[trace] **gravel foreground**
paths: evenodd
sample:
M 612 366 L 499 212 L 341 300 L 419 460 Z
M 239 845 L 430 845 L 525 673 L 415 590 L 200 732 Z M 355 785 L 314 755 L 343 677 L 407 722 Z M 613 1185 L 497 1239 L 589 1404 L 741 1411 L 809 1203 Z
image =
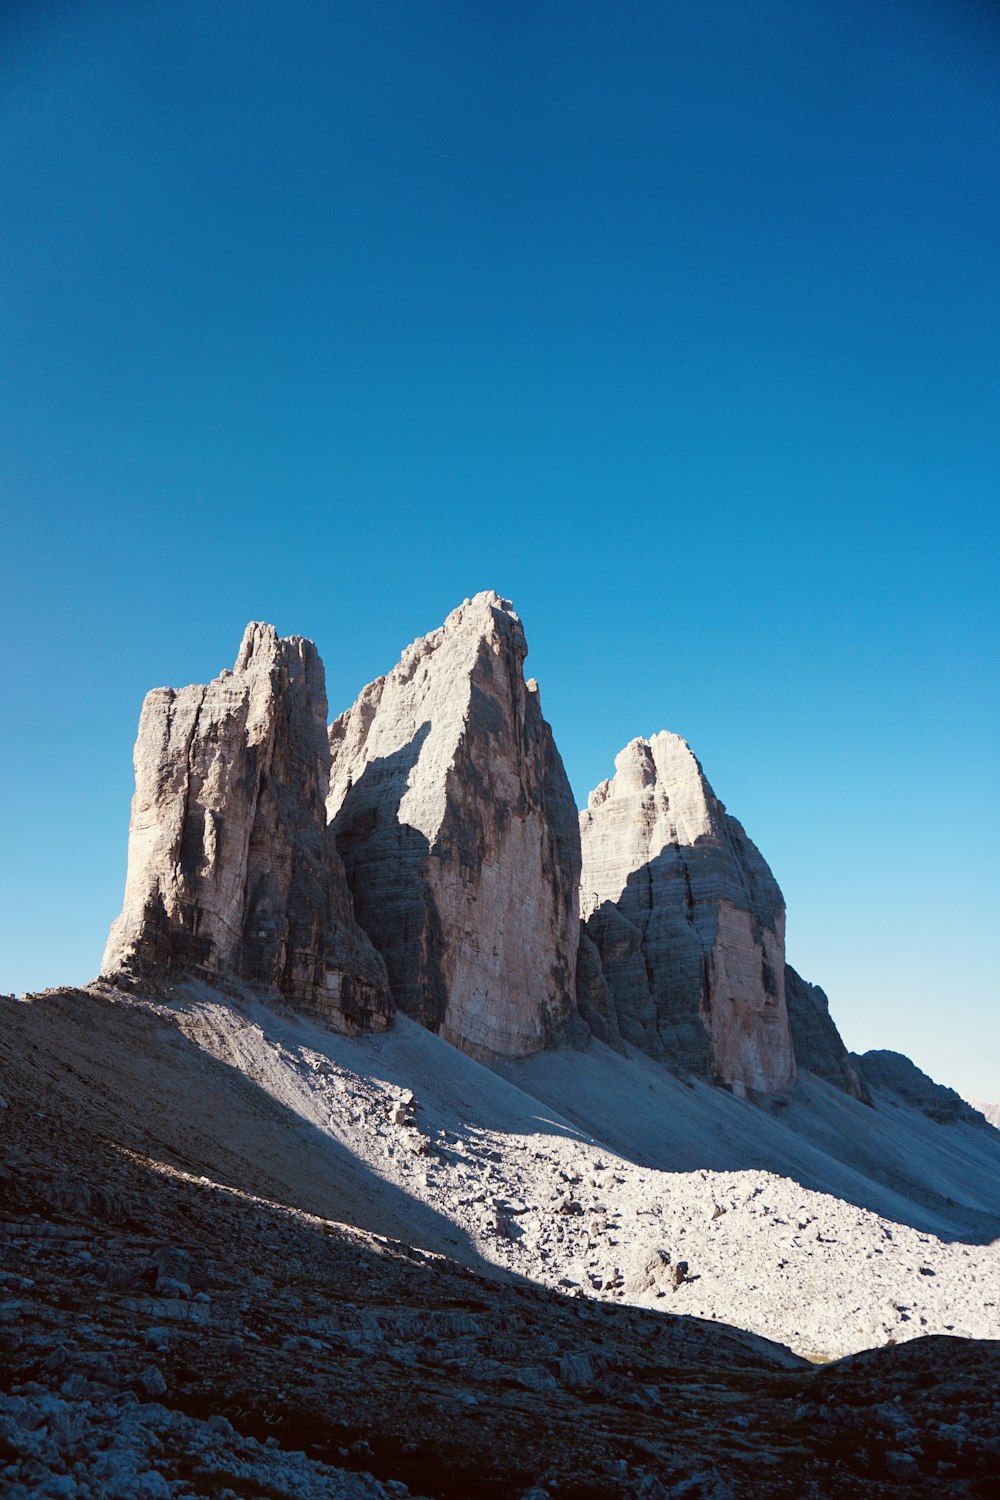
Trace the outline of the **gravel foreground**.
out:
M 207 992 L 151 1002 L 88 992 L 56 992 L 28 1003 L 0 1000 L 0 1493 L 19 1496 L 390 1496 L 675 1497 L 995 1495 L 1000 1477 L 1000 1345 L 995 1341 L 996 1245 L 948 1239 L 760 1170 L 662 1172 L 607 1149 L 515 1085 L 404 1032 L 381 1050 Z M 793 1322 L 806 1329 L 798 1346 L 819 1359 L 835 1344 L 850 1302 L 860 1309 L 843 1341 L 861 1350 L 868 1317 L 877 1348 L 818 1365 L 783 1347 Z M 773 1288 L 755 1308 L 754 1288 Z

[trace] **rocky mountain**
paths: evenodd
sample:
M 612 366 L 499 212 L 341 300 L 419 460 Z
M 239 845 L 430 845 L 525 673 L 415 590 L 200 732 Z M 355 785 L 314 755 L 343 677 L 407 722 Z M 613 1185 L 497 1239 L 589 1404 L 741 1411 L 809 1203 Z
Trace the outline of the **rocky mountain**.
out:
M 83 989 L 0 999 L 0 1493 L 15 1500 L 168 1500 L 267 1493 L 283 1500 L 546 1500 L 760 1500 L 992 1495 L 1000 1461 L 997 1346 L 1000 1339 L 1000 1132 L 897 1053 L 846 1054 L 823 993 L 784 962 L 784 900 L 761 854 L 715 796 L 690 748 L 674 734 L 629 743 L 579 819 L 534 683 L 524 681 L 525 635 L 509 601 L 480 593 L 414 646 L 328 730 L 323 668 L 311 642 L 249 625 L 234 668 L 207 685 L 151 692 L 140 717 L 125 906 L 110 936 L 102 978 Z
M 806 981 L 790 966 L 785 964 L 785 991 L 791 1036 L 797 1065 L 827 1080 L 845 1092 L 864 1102 L 870 1102 L 870 1096 L 861 1071 L 852 1059 L 830 1014 L 828 997 L 821 988 Z
M 128 867 L 123 911 L 112 927 L 102 965 L 104 975 L 151 979 L 176 971 L 240 980 L 270 989 L 348 1029 L 376 1029 L 389 1023 L 391 1003 L 383 962 L 356 922 L 342 867 L 327 830 L 325 808 L 329 777 L 325 675 L 314 644 L 300 637 L 281 639 L 269 624 L 248 625 L 234 666 L 206 685 L 154 689 L 144 701 L 134 755 L 136 783 L 129 834 Z
M 767 863 L 714 794 L 686 742 L 667 733 L 629 743 L 580 818 L 533 681 L 523 679 L 526 637 L 511 603 L 485 592 L 459 607 L 324 732 L 326 697 L 322 663 L 312 643 L 259 624 L 248 625 L 234 668 L 207 685 L 150 692 L 140 719 L 125 904 L 109 938 L 102 971 L 112 977 L 187 972 L 271 989 L 351 1030 L 385 1027 L 397 1006 L 472 1055 L 502 1059 L 593 1036 L 620 1051 L 631 1043 L 675 1070 L 768 1095 L 791 1085 L 797 1061 L 860 1098 L 866 1090 L 830 1018 L 826 997 L 784 965 L 784 904 Z
M 585 934 L 595 948 L 608 997 L 601 1001 L 592 963 L 586 971 L 585 1014 L 604 1005 L 608 1020 L 625 1039 L 679 1071 L 714 1078 L 736 1090 L 772 1094 L 789 1088 L 795 1079 L 795 1058 L 785 995 L 784 900 L 767 865 L 740 825 L 716 798 L 690 748 L 679 736 L 665 732 L 631 741 L 616 757 L 614 777 L 594 789 L 580 818 L 582 851 L 581 910 Z
M 860 1056 L 852 1055 L 852 1060 L 868 1085 L 919 1110 L 929 1118 L 940 1123 L 962 1122 L 979 1127 L 989 1123 L 981 1111 L 967 1102 L 955 1091 L 934 1081 L 903 1054 L 889 1050 L 871 1050 Z
M 476 1056 L 518 1056 L 585 1035 L 575 1005 L 580 855 L 574 800 L 533 680 L 524 682 L 525 635 L 510 601 L 482 592 L 451 613 L 442 627 L 410 646 L 392 671 L 364 688 L 354 706 L 332 724 L 329 817 L 359 920 L 384 958 L 397 1006 L 462 1049 Z

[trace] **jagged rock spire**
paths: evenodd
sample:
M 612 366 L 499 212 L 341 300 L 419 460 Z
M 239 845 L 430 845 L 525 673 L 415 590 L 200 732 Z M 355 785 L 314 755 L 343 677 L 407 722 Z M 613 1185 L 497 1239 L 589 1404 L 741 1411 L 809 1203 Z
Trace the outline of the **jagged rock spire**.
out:
M 563 1038 L 583 1035 L 574 1002 L 578 923 L 579 839 L 575 804 L 533 681 L 525 682 L 522 669 L 527 650 L 522 624 L 509 601 L 484 591 L 451 612 L 444 625 L 408 648 L 393 671 L 365 687 L 354 706 L 329 729 L 332 755 L 329 813 L 360 921 L 384 957 L 398 1006 L 474 1056 L 524 1056 Z
M 794 1082 L 795 1066 L 785 998 L 784 903 L 779 889 L 759 851 L 715 796 L 690 748 L 679 736 L 665 732 L 631 741 L 617 756 L 615 776 L 596 787 L 580 820 L 583 857 L 581 907 L 586 935 L 597 948 L 601 971 L 622 1037 L 681 1070 L 714 1077 L 740 1091 L 778 1092 Z
M 144 701 L 134 755 L 136 786 L 133 800 L 124 909 L 111 930 L 101 970 L 107 975 L 182 970 L 236 978 L 269 988 L 349 1029 L 388 1025 L 391 1005 L 383 963 L 355 921 L 341 863 L 326 829 L 325 804 L 329 774 L 324 668 L 313 643 L 300 637 L 279 638 L 271 625 L 249 624 L 233 668 L 206 685 L 152 690 Z

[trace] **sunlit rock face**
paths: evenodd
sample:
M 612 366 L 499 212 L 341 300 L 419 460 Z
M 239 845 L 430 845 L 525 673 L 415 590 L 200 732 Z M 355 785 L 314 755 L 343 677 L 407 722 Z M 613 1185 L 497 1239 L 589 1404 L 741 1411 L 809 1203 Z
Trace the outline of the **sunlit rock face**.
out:
M 665 732 L 629 743 L 617 757 L 615 776 L 597 786 L 580 818 L 582 848 L 581 909 L 586 935 L 595 945 L 621 1036 L 681 1072 L 711 1077 L 741 1092 L 776 1093 L 794 1082 L 795 1064 L 785 999 L 784 901 L 767 865 L 742 828 L 717 799 L 684 739 Z
M 510 603 L 492 592 L 479 594 L 455 610 L 440 628 L 409 646 L 392 672 L 365 687 L 354 706 L 331 726 L 330 820 L 361 922 L 385 960 L 396 1002 L 402 1009 L 471 1055 L 518 1057 L 583 1034 L 575 1004 L 580 854 L 575 803 L 548 725 L 542 716 L 536 684 L 522 676 L 527 649 L 522 626 Z
M 343 869 L 326 825 L 325 805 L 329 773 L 324 669 L 313 643 L 300 637 L 279 638 L 271 625 L 248 625 L 234 666 L 207 685 L 153 689 L 144 701 L 134 755 L 135 775 L 124 908 L 111 930 L 102 966 L 103 974 L 151 974 L 181 969 L 212 976 L 229 976 L 271 989 L 349 1030 L 385 1027 L 392 1010 L 384 964 L 355 920 Z
M 796 1062 L 799 1067 L 811 1071 L 862 1102 L 871 1103 L 870 1096 L 860 1070 L 853 1061 L 830 1014 L 828 998 L 822 989 L 805 981 L 791 966 L 785 965 L 786 1000 Z

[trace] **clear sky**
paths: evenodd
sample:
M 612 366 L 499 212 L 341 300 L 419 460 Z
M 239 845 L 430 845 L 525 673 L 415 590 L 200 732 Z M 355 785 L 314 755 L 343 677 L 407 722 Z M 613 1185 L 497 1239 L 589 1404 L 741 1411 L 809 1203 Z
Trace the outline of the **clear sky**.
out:
M 1000 18 L 987 0 L 633 0 L 438 0 L 116 3 L 7 2 L 0 20 L 0 408 L 3 517 L 0 592 L 5 623 L 0 988 L 18 991 L 91 978 L 122 895 L 135 723 L 147 688 L 206 680 L 231 663 L 248 618 L 318 641 L 335 712 L 468 594 L 490 586 L 513 599 L 525 622 L 543 702 L 581 804 L 628 738 L 667 727 L 688 737 L 717 792 L 763 850 L 787 896 L 789 960 L 827 991 L 848 1046 L 897 1048 L 964 1093 L 1000 1099 L 997 541 L 1000 482 Z

